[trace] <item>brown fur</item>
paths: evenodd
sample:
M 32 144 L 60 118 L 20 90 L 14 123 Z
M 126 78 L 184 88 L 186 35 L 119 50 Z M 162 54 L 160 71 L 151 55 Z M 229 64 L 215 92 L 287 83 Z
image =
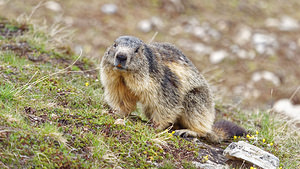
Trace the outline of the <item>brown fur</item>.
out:
M 188 58 L 184 56 L 182 52 L 172 45 L 167 43 L 160 43 L 146 44 L 136 37 L 128 36 L 120 36 L 111 47 L 109 47 L 102 58 L 100 71 L 101 75 L 101 81 L 105 90 L 105 99 L 112 108 L 118 110 L 122 115 L 127 116 L 136 108 L 136 103 L 139 102 L 143 105 L 143 112 L 148 118 L 154 122 L 158 129 L 165 129 L 171 125 L 180 126 L 181 130 L 176 130 L 176 135 L 206 137 L 214 141 L 219 141 L 228 138 L 230 132 L 224 130 L 225 133 L 221 133 L 222 129 L 229 125 L 229 123 L 223 123 L 224 126 L 213 127 L 215 115 L 213 98 L 209 86 L 203 77 Z

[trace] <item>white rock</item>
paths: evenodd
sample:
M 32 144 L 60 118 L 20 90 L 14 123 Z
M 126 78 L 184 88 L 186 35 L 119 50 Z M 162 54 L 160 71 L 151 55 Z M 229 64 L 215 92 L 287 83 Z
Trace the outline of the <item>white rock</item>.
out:
M 218 30 L 223 31 L 228 31 L 229 29 L 229 23 L 223 20 L 222 20 L 218 22 L 217 25 Z
M 255 82 L 257 82 L 263 79 L 271 82 L 276 86 L 279 86 L 280 85 L 280 81 L 279 77 L 274 74 L 274 73 L 267 71 L 263 71 L 261 72 L 257 72 L 253 73 L 252 77 L 252 81 Z
M 147 32 L 151 31 L 152 29 L 152 24 L 150 20 L 141 20 L 138 24 L 137 26 L 139 30 L 146 33 Z
M 207 169 L 229 169 L 229 166 L 227 165 L 217 164 L 211 161 L 208 161 L 204 163 L 200 163 L 200 162 L 193 161 L 192 164 L 194 164 L 196 168 Z
M 224 60 L 228 55 L 228 53 L 224 50 L 218 50 L 220 51 L 216 51 L 212 53 L 211 54 L 209 58 L 211 63 L 213 64 L 217 64 Z
M 272 44 L 276 42 L 276 41 L 275 37 L 274 37 L 270 35 L 258 33 L 254 34 L 253 38 L 253 42 L 256 44 Z
M 278 19 L 274 18 L 268 18 L 265 20 L 265 24 L 267 27 L 278 28 L 280 25 L 280 21 Z
M 48 1 L 45 3 L 45 7 L 53 11 L 58 12 L 62 10 L 62 8 L 60 4 L 54 1 Z
M 280 113 L 284 113 L 286 115 L 290 117 L 290 119 L 296 122 L 300 122 L 300 105 L 293 105 L 291 101 L 289 100 L 291 99 L 282 99 L 280 100 L 276 101 L 273 107 L 273 110 Z
M 153 28 L 154 27 L 155 27 L 159 29 L 163 28 L 164 24 L 162 20 L 158 17 L 154 16 L 149 19 L 145 19 L 140 21 L 139 23 L 138 21 L 137 27 L 139 30 L 146 33 L 151 31 Z
M 264 54 L 273 55 L 277 49 L 278 47 L 278 43 L 275 37 L 270 35 L 258 33 L 257 33 L 253 35 L 252 41 L 256 51 L 260 54 Z
M 253 39 L 254 43 L 259 43 L 257 44 L 261 43 L 270 44 L 274 42 L 275 40 L 276 39 L 272 36 L 264 34 L 259 33 L 255 33 L 257 34 L 254 34 Z
M 207 35 L 209 35 L 216 40 L 222 39 L 221 38 L 221 33 L 215 29 L 211 29 L 213 28 L 209 29 L 207 33 L 209 34 Z
M 249 58 L 247 52 L 244 50 L 241 49 L 237 51 L 237 56 L 242 59 L 246 59 Z
M 171 28 L 169 32 L 171 36 L 174 36 L 179 34 L 183 32 L 183 28 L 181 26 L 177 25 L 177 26 Z
M 192 46 L 192 50 L 197 53 L 203 55 L 210 54 L 212 52 L 212 48 L 205 45 L 201 43 L 197 43 Z
M 160 29 L 163 28 L 164 24 L 160 17 L 154 16 L 152 17 L 150 18 L 152 19 L 150 19 L 153 26 L 154 26 Z
M 194 27 L 193 32 L 194 35 L 199 38 L 205 38 L 207 36 L 206 32 L 204 28 L 200 26 L 196 26 L 198 27 Z
M 114 14 L 118 11 L 118 7 L 114 4 L 112 3 L 108 3 L 110 4 L 105 4 L 101 7 L 101 11 L 106 14 Z
M 194 17 L 190 18 L 191 17 L 187 18 L 186 17 L 186 21 L 188 25 L 195 26 L 199 25 L 200 23 L 198 19 Z
M 217 30 L 211 27 L 209 23 L 205 22 L 200 25 L 187 25 L 184 27 L 184 31 L 190 33 L 206 42 L 210 41 L 212 38 L 216 40 L 217 40 L 221 38 L 221 33 Z
M 255 57 L 255 52 L 253 51 L 247 51 L 243 49 L 242 49 L 237 45 L 232 45 L 230 48 L 232 53 L 237 55 L 240 59 L 254 59 Z
M 239 44 L 240 45 L 244 45 L 248 42 L 250 41 L 252 33 L 250 28 L 246 26 L 243 26 L 239 28 L 238 32 L 234 38 L 235 43 Z
M 240 47 L 237 45 L 232 45 L 230 46 L 231 52 L 236 53 L 239 49 L 240 51 Z
M 238 141 L 240 142 L 234 142 L 229 145 L 224 151 L 223 153 L 227 158 L 232 159 L 236 159 L 236 158 L 247 161 L 260 167 L 266 169 L 275 169 L 280 166 L 279 165 L 279 159 L 275 156 L 253 145 L 247 143 L 243 141 Z
M 300 27 L 298 21 L 293 18 L 292 18 L 288 16 L 284 16 L 279 20 L 281 21 L 280 24 L 279 29 L 283 31 L 294 31 L 299 29 Z
M 200 25 L 199 20 L 193 17 L 191 18 L 185 18 L 182 20 L 183 26 L 183 30 L 188 33 L 193 33 L 194 28 Z

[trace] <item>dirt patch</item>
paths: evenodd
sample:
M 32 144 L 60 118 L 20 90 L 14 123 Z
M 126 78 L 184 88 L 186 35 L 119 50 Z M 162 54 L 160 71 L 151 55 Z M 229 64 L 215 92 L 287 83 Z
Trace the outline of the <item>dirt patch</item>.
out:
M 183 166 L 182 162 L 191 161 L 197 161 L 201 160 L 195 155 L 196 152 L 188 150 L 184 147 L 176 147 L 176 146 L 172 144 L 169 144 L 165 146 L 163 145 L 162 147 L 164 151 L 163 154 L 166 158 L 166 154 L 172 154 L 174 158 L 176 161 L 176 167 L 180 167 Z M 179 143 L 180 145 L 180 142 Z
M 49 53 L 41 52 L 33 47 L 28 43 L 29 42 L 24 41 L 23 42 L 13 43 L 7 43 L 3 44 L 0 46 L 0 50 L 5 51 L 10 51 L 14 52 L 17 56 L 26 58 L 27 59 L 33 62 L 35 62 L 40 63 L 38 62 L 46 63 L 50 63 L 53 65 L 61 65 L 64 67 L 68 67 L 75 61 L 72 59 L 61 58 L 54 53 L 50 52 Z M 77 62 L 73 64 L 78 68 L 78 71 L 92 75 L 95 77 L 97 76 L 97 71 L 93 70 L 94 66 L 92 63 L 85 63 L 82 61 L 77 61 Z M 72 71 L 72 67 L 68 69 L 68 71 Z M 87 69 L 91 69 L 92 70 L 89 70 Z
M 67 56 L 61 57 L 60 54 L 53 51 L 45 51 L 33 46 L 26 41 L 21 41 L 15 42 L 14 40 L 10 40 L 12 41 L 0 43 L 0 50 L 5 51 L 10 51 L 14 52 L 17 56 L 25 58 L 33 62 L 51 63 L 53 65 L 60 65 L 64 67 L 70 66 L 75 61 L 70 57 L 74 55 L 70 48 L 61 47 L 63 52 L 62 54 Z M 27 25 L 21 25 L 13 24 L 8 21 L 2 21 L 0 24 L 0 39 L 12 39 L 12 38 L 24 35 L 29 29 Z M 74 66 L 69 68 L 67 71 L 80 71 L 85 74 L 88 74 L 97 79 L 97 71 L 94 64 L 90 61 L 86 59 L 82 59 L 77 61 Z
M 101 133 L 103 133 L 105 137 L 115 137 L 118 141 L 126 143 L 127 142 L 131 139 L 131 137 L 130 133 L 124 130 L 125 129 L 117 130 L 114 128 L 109 124 L 105 125 L 104 124 L 102 131 L 101 129 Z
M 26 116 L 30 122 L 32 126 L 38 126 L 45 123 L 46 122 L 50 121 L 49 120 L 48 116 L 46 114 L 42 114 L 38 115 L 38 111 L 35 109 L 31 107 L 24 107 L 24 109 Z
M 22 35 L 24 34 L 24 32 L 28 31 L 28 26 L 24 24 L 25 25 L 15 25 L 8 21 L 3 21 L 1 22 L 0 23 L 0 36 L 2 36 L 4 38 L 10 38 Z

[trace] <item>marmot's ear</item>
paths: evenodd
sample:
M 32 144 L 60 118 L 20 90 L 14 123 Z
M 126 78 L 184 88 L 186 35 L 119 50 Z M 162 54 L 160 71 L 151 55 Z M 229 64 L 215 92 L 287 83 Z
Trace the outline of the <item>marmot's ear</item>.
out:
M 138 53 L 140 48 L 142 47 L 140 46 L 136 48 L 134 52 L 137 53 Z
M 140 50 L 143 52 L 141 53 L 144 53 L 146 46 L 146 44 L 142 45 L 141 45 L 140 49 L 141 48 Z
M 106 52 L 108 56 L 109 54 L 110 56 L 111 51 L 111 47 L 112 49 L 111 45 L 107 50 Z

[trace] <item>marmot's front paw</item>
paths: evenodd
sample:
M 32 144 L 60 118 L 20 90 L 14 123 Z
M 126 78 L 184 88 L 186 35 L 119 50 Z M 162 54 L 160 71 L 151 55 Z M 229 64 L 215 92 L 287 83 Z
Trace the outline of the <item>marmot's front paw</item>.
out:
M 185 129 L 181 130 L 175 130 L 175 133 L 172 135 L 177 136 L 179 136 L 184 138 L 193 137 L 197 137 L 197 133 L 193 131 Z

